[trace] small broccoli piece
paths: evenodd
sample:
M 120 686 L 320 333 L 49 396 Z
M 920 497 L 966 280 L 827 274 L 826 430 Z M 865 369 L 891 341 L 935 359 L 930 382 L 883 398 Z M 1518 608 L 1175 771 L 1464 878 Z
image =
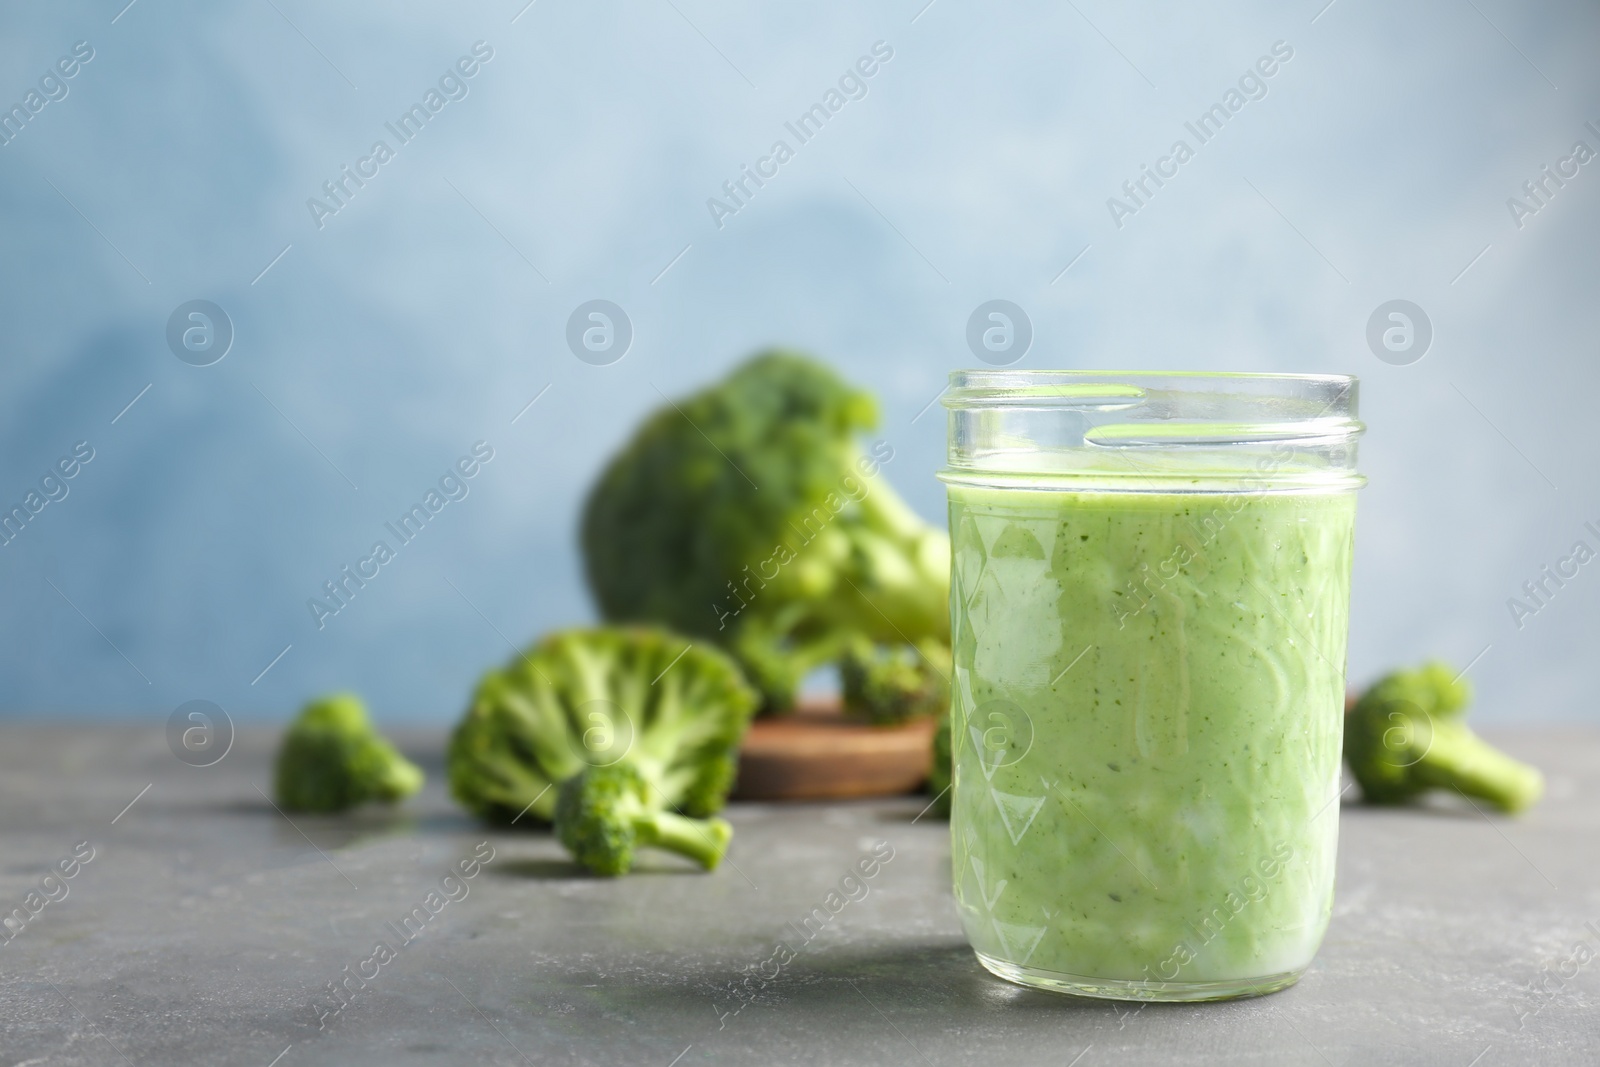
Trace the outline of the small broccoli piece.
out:
M 952 725 L 951 715 L 948 710 L 940 717 L 932 742 L 932 763 L 926 790 L 935 797 L 929 808 L 934 814 L 944 818 L 950 818 L 952 800 L 951 791 L 953 782 Z
M 591 767 L 561 785 L 555 811 L 555 827 L 560 839 L 577 861 L 599 875 L 615 876 L 627 873 L 633 867 L 636 845 L 648 845 L 675 852 L 697 862 L 708 871 L 716 868 L 725 854 L 733 832 L 724 818 L 694 819 L 664 809 L 659 795 L 632 764 L 624 762 L 603 767 Z
M 608 466 L 586 501 L 581 532 L 588 580 L 603 614 L 609 620 L 657 622 L 721 645 L 736 657 L 773 711 L 791 708 L 800 682 L 811 670 L 835 660 L 856 634 L 880 642 L 949 641 L 950 539 L 913 512 L 877 473 L 893 453 L 885 444 L 864 451 L 857 436 L 878 421 L 875 402 L 809 357 L 771 350 L 752 358 L 723 381 L 654 413 Z
M 396 802 L 420 790 L 424 780 L 423 772 L 380 736 L 371 723 L 360 699 L 352 694 L 336 694 L 308 704 L 290 726 L 284 738 L 276 762 L 276 792 L 279 805 L 288 810 L 326 813 L 342 811 L 369 801 Z
M 550 635 L 502 669 L 487 673 L 452 738 L 447 760 L 452 793 L 468 810 L 491 822 L 549 823 L 556 811 L 558 786 L 589 768 L 627 761 L 638 771 L 662 806 L 701 818 L 721 810 L 735 777 L 738 748 L 758 699 L 730 658 L 707 643 L 692 644 L 669 631 L 646 628 L 570 629 Z
M 1458 790 L 1507 812 L 1523 811 L 1540 799 L 1544 779 L 1537 769 L 1504 755 L 1477 736 L 1463 721 L 1463 712 L 1470 699 L 1470 687 L 1441 663 L 1433 662 L 1413 671 L 1398 671 L 1383 678 L 1364 693 L 1345 719 L 1344 754 L 1367 803 L 1402 804 L 1431 789 Z
M 848 716 L 876 725 L 890 725 L 941 714 L 949 707 L 951 656 L 948 646 L 934 640 L 926 640 L 915 645 L 879 645 L 865 638 L 857 638 L 849 644 L 839 664 L 844 709 Z

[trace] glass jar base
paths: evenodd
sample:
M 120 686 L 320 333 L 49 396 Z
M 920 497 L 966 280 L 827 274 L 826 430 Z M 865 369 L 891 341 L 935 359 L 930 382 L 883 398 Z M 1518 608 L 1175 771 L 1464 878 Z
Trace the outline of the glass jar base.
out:
M 1196 1002 L 1246 998 L 1274 993 L 1295 984 L 1304 972 L 1304 968 L 1250 979 L 1231 979 L 1208 982 L 1149 981 L 1100 979 L 1016 965 L 975 952 L 980 963 L 995 976 L 1026 987 L 1064 994 L 1111 1000 L 1163 1002 Z

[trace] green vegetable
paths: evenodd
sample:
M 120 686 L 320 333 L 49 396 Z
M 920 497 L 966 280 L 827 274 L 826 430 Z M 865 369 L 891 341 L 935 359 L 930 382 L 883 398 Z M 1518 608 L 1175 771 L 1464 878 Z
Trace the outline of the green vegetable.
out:
M 375 731 L 359 698 L 351 694 L 336 694 L 308 704 L 287 730 L 276 761 L 276 791 L 279 805 L 288 810 L 326 813 L 346 810 L 368 801 L 396 802 L 420 790 L 424 780 L 423 771 L 405 758 Z
M 1541 772 L 1501 753 L 1471 731 L 1462 718 L 1471 693 L 1467 681 L 1454 678 L 1448 666 L 1433 661 L 1414 671 L 1399 671 L 1385 677 L 1365 692 L 1345 720 L 1344 755 L 1368 803 L 1401 804 L 1431 789 L 1455 790 L 1509 812 L 1522 811 L 1538 801 L 1544 787 Z
M 588 580 L 606 619 L 657 621 L 681 632 L 716 641 L 737 658 L 773 710 L 791 708 L 799 682 L 813 669 L 834 660 L 855 634 L 879 641 L 915 642 L 932 637 L 948 643 L 949 539 L 917 517 L 877 473 L 894 452 L 883 442 L 864 452 L 856 436 L 877 422 L 875 402 L 815 361 L 794 353 L 770 351 L 754 357 L 717 385 L 656 411 L 608 466 L 586 502 L 581 532 Z
M 613 765 L 589 768 L 561 785 L 555 813 L 556 832 L 575 859 L 599 875 L 614 876 L 626 873 L 633 867 L 636 845 L 650 845 L 687 856 L 709 871 L 718 867 L 732 837 L 732 827 L 722 818 L 692 819 L 665 809 L 660 795 L 631 763 L 624 762 Z
M 929 808 L 936 815 L 946 818 L 950 817 L 952 797 L 951 792 L 953 773 L 952 750 L 952 731 L 951 716 L 948 710 L 940 718 L 933 739 L 932 764 L 926 790 L 936 797 Z
M 949 708 L 951 654 L 948 646 L 930 639 L 915 645 L 879 645 L 863 637 L 850 642 L 839 664 L 844 708 L 848 716 L 876 725 L 890 725 L 941 714 Z
M 552 634 L 502 669 L 486 674 L 452 739 L 447 760 L 452 793 L 465 807 L 486 820 L 508 824 L 528 815 L 531 822 L 549 822 L 556 813 L 558 786 L 588 769 L 626 761 L 639 773 L 661 805 L 697 817 L 720 811 L 734 780 L 738 747 L 758 699 L 730 658 L 704 642 L 693 644 L 668 631 L 648 628 L 572 629 Z

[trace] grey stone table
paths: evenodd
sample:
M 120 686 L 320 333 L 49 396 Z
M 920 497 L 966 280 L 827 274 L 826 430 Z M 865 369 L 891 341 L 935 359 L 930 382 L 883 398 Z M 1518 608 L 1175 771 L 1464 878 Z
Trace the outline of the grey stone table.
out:
M 203 770 L 176 761 L 158 728 L 0 724 L 0 912 L 27 918 L 0 949 L 0 1065 L 34 1065 L 585 1064 L 695 1067 L 701 1064 L 1071 1064 L 1468 1065 L 1600 1063 L 1600 962 L 1588 959 L 1600 946 L 1600 734 L 1526 733 L 1500 739 L 1547 770 L 1551 793 L 1529 818 L 1491 820 L 1466 808 L 1402 811 L 1343 807 L 1338 901 L 1328 941 L 1299 986 L 1268 998 L 1222 1004 L 1129 1006 L 1023 991 L 986 975 L 965 948 L 948 890 L 946 825 L 918 815 L 917 799 L 845 804 L 733 807 L 733 862 L 706 876 L 664 857 L 624 880 L 595 880 L 574 869 L 548 834 L 482 830 L 451 805 L 440 783 L 440 736 L 402 738 L 431 774 L 426 792 L 399 812 L 288 820 L 268 803 L 271 734 L 244 732 L 223 762 Z M 809 942 L 795 929 L 878 841 L 894 855 Z M 343 1007 L 328 985 L 347 976 L 356 992 Z M 798 951 L 786 967 L 768 962 L 781 939 Z

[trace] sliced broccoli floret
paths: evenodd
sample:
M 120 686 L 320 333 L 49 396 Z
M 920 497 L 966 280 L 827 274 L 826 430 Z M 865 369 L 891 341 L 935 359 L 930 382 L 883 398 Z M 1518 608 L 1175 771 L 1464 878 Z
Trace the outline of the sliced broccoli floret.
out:
M 732 836 L 731 826 L 722 818 L 692 819 L 666 809 L 659 795 L 633 765 L 625 761 L 611 766 L 591 767 L 561 785 L 555 812 L 555 828 L 561 840 L 577 861 L 598 874 L 612 876 L 627 873 L 633 866 L 637 845 L 648 845 L 671 851 L 694 860 L 707 870 L 715 869 L 724 856 Z
M 1463 721 L 1465 708 L 1470 699 L 1470 686 L 1442 663 L 1432 662 L 1417 670 L 1393 672 L 1368 689 L 1345 718 L 1344 753 L 1350 769 L 1360 785 L 1366 802 L 1381 804 L 1402 804 L 1431 789 L 1457 790 L 1508 812 L 1524 811 L 1538 800 L 1544 787 L 1540 771 L 1503 754 L 1476 735 Z
M 336 694 L 308 704 L 290 726 L 282 742 L 276 763 L 276 792 L 279 805 L 288 810 L 326 813 L 342 811 L 369 801 L 396 802 L 420 790 L 424 780 L 423 772 L 377 734 L 360 699 L 352 694 Z
M 464 806 L 488 821 L 542 823 L 553 819 L 559 785 L 589 768 L 627 762 L 636 769 L 665 808 L 704 817 L 722 809 L 736 772 L 737 750 L 758 699 L 731 659 L 706 642 L 693 644 L 669 631 L 649 628 L 570 629 L 550 635 L 502 669 L 486 674 L 450 744 L 448 767 L 452 792 Z
M 880 645 L 864 638 L 857 638 L 849 644 L 839 664 L 844 709 L 849 716 L 876 725 L 890 725 L 941 714 L 949 708 L 951 656 L 948 646 L 931 638 L 915 645 Z
M 876 407 L 870 395 L 848 386 L 824 366 L 802 355 L 772 350 L 750 360 L 721 382 L 654 413 L 605 471 L 586 502 L 582 533 L 588 580 L 606 619 L 657 621 L 686 634 L 712 639 L 734 654 L 775 711 L 791 707 L 799 683 L 809 671 L 836 659 L 855 634 L 882 642 L 948 641 L 949 541 L 946 534 L 918 518 L 878 472 L 892 451 L 863 451 L 857 435 L 877 423 Z
M 952 740 L 952 722 L 950 713 L 947 709 L 938 722 L 932 743 L 932 763 L 926 790 L 935 797 L 929 808 L 932 813 L 944 818 L 950 818 L 952 801 L 951 791 L 953 775 Z

